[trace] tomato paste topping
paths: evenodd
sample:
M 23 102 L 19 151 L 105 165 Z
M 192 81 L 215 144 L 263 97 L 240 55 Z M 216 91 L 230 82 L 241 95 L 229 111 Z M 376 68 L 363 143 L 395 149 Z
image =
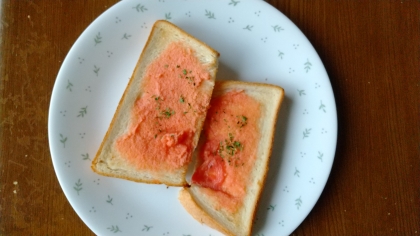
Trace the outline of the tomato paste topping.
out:
M 180 41 L 169 45 L 159 57 L 148 66 L 143 83 L 143 93 L 136 101 L 131 111 L 130 124 L 128 131 L 117 139 L 116 148 L 126 159 L 140 169 L 159 170 L 175 170 L 188 164 L 191 159 L 193 148 L 193 138 L 196 132 L 200 132 L 196 128 L 199 118 L 206 114 L 206 110 L 210 101 L 210 96 L 198 90 L 203 81 L 210 79 L 210 75 L 206 67 L 202 65 L 192 50 L 185 46 Z
M 260 135 L 258 127 L 258 123 L 260 116 L 260 105 L 256 100 L 249 96 L 243 91 L 232 91 L 212 99 L 202 135 L 205 141 L 200 151 L 198 158 L 198 165 L 192 177 L 192 183 L 210 189 L 219 200 L 219 203 L 226 208 L 234 210 L 242 200 L 245 195 L 249 177 L 256 159 L 257 147 Z M 230 197 L 230 202 L 225 200 L 226 196 Z

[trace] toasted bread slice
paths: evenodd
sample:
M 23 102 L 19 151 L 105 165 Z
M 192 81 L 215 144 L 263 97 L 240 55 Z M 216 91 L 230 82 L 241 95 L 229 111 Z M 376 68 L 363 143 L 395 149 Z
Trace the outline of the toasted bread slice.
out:
M 252 224 L 256 209 L 265 181 L 271 152 L 278 112 L 284 96 L 284 92 L 282 88 L 272 85 L 232 81 L 217 81 L 208 113 L 198 146 L 194 154 L 197 159 L 191 181 L 191 186 L 183 188 L 180 192 L 179 199 L 184 208 L 197 220 L 227 235 L 243 236 L 251 234 Z
M 195 38 L 168 21 L 159 20 L 154 25 L 127 87 L 120 101 L 110 125 L 93 161 L 91 167 L 98 174 L 146 183 L 163 184 L 171 186 L 182 186 L 186 184 L 185 176 L 192 157 L 193 151 L 197 145 L 213 90 L 218 66 L 219 53 L 204 43 Z

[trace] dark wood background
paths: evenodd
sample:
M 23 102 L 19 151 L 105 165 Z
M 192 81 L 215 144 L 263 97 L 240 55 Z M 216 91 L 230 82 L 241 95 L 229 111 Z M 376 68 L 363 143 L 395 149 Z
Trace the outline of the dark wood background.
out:
M 314 209 L 293 234 L 298 235 L 420 235 L 420 2 L 401 0 L 344 1 L 340 0 L 273 0 L 267 1 L 292 20 L 310 40 L 320 56 L 330 77 L 336 99 L 339 125 L 337 150 L 331 175 L 324 191 Z M 87 26 L 98 16 L 114 4 L 117 0 L 54 0 L 3 0 L 1 9 L 0 94 L 0 235 L 89 235 L 93 234 L 72 209 L 62 191 L 54 172 L 49 150 L 47 132 L 49 102 L 54 82 L 62 62 L 71 46 Z

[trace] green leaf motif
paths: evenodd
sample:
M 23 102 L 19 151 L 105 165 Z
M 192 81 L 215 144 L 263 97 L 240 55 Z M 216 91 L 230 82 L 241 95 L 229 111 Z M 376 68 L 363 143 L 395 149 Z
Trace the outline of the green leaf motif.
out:
M 122 232 L 117 225 L 113 226 L 112 224 L 110 228 L 109 226 L 107 229 L 114 233 L 121 232 Z
M 99 33 L 95 36 L 94 40 L 95 44 L 95 46 L 100 43 L 102 42 L 102 38 L 100 32 L 97 32 Z
M 72 89 L 73 85 L 68 79 L 68 85 L 67 83 L 66 89 L 68 89 L 71 93 L 72 91 Z
M 82 107 L 79 112 L 79 115 L 76 117 L 84 117 L 87 113 L 87 105 L 86 107 Z
M 295 200 L 295 206 L 296 204 L 298 211 L 300 207 L 301 207 L 302 203 L 301 196 Z
M 326 107 L 322 102 L 321 100 L 321 106 L 320 104 L 319 110 L 323 110 L 324 112 L 325 114 L 326 112 L 326 108 L 325 110 Z
M 278 58 L 279 56 L 282 60 L 283 59 L 284 53 L 279 50 L 278 51 Z
M 113 202 L 113 198 L 111 198 L 108 194 L 108 199 L 105 201 L 108 203 L 112 205 L 113 205 L 112 200 Z
M 317 158 L 321 160 L 321 162 L 323 162 L 323 158 L 322 160 L 324 154 L 320 152 L 318 152 L 318 154 Z
M 252 25 L 248 25 L 244 28 L 243 29 L 245 30 L 252 31 L 253 26 Z
M 89 158 L 89 154 L 87 153 L 85 154 L 81 154 L 81 155 L 83 158 L 83 160 L 92 160 Z
M 127 34 L 127 33 L 124 33 L 123 37 L 120 39 L 124 40 L 122 39 L 127 39 L 127 40 L 132 36 Z
M 210 19 L 216 19 L 214 13 L 210 11 L 206 10 L 205 11 L 205 16 Z
M 306 95 L 305 90 L 299 90 L 298 88 L 297 92 L 298 90 L 299 96 Z
M 227 5 L 231 5 L 235 6 L 241 1 L 237 1 L 231 0 L 229 4 Z
M 279 32 L 284 30 L 281 26 L 277 25 L 276 25 L 272 26 L 272 27 L 274 31 L 275 32 Z
M 93 71 L 96 75 L 97 77 L 100 69 L 100 67 L 97 67 L 95 64 L 94 66 L 94 70 Z
M 306 138 L 308 138 L 310 133 L 311 129 L 305 129 L 303 132 L 303 139 Z
M 152 228 L 154 227 L 150 226 L 144 225 L 144 229 L 143 227 L 142 231 L 148 231 Z
M 65 148 L 65 144 L 67 140 L 67 137 L 64 137 L 60 132 L 60 141 L 63 145 L 64 149 Z
M 169 13 L 165 13 L 165 20 L 171 20 L 172 19 L 170 11 Z
M 266 209 L 268 210 L 271 211 L 269 210 L 274 211 L 276 206 L 276 205 L 268 205 L 270 206 Z
M 137 12 L 143 12 L 149 10 L 143 5 L 139 4 L 134 7 L 132 7 L 132 9 L 136 9 Z
M 305 67 L 304 68 L 306 71 L 307 74 L 308 72 L 311 68 L 312 65 L 308 59 L 307 60 L 306 64 L 305 62 L 304 65 Z
M 295 166 L 295 171 L 294 175 L 298 177 L 300 177 L 300 172 Z
M 79 182 L 76 182 L 74 187 L 73 187 L 76 191 L 79 196 L 79 192 L 84 188 L 82 188 L 82 184 L 79 178 L 78 181 Z

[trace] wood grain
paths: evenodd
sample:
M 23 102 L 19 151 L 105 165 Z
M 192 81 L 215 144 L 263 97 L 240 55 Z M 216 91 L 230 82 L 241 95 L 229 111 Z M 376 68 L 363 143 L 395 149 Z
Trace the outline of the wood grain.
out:
M 268 2 L 286 15 L 299 27 L 311 42 L 320 56 L 330 77 L 336 99 L 339 123 L 337 152 L 331 175 L 324 191 L 314 209 L 292 235 L 420 235 L 420 1 L 334 1 L 272 0 Z M 3 0 L 1 9 L 0 90 L 0 235 L 94 235 L 74 212 L 59 186 L 52 164 L 48 145 L 47 128 L 50 97 L 57 73 L 68 51 L 78 37 L 92 21 L 117 1 L 113 0 L 72 1 L 58 0 L 19 1 Z

